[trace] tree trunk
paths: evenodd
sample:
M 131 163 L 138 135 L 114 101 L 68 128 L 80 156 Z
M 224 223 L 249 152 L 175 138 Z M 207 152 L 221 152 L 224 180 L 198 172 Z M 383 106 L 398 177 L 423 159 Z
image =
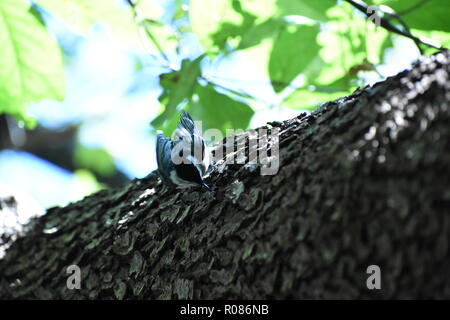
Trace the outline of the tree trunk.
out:
M 135 180 L 120 188 L 102 191 L 63 208 L 50 208 L 46 215 L 32 221 L 24 234 L 13 243 L 0 263 L 0 298 L 116 299 L 157 299 L 374 298 L 450 298 L 450 258 L 449 254 L 450 208 L 450 52 L 444 52 L 418 62 L 412 69 L 341 99 L 325 104 L 311 114 L 267 126 L 279 128 L 279 172 L 275 175 L 260 176 L 261 166 L 217 166 L 206 181 L 217 190 L 215 195 L 199 191 L 173 193 L 162 186 L 155 174 L 144 180 Z M 69 289 L 66 285 L 71 274 L 66 272 L 69 265 L 78 265 L 81 271 L 81 289 Z M 379 266 L 380 289 L 368 289 L 376 283 L 377 270 L 372 265 Z

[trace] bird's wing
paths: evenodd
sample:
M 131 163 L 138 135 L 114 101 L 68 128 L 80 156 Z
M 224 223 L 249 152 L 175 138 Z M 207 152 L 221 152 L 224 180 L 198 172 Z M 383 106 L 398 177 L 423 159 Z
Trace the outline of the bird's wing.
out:
M 162 180 L 167 184 L 171 184 L 170 180 L 169 173 L 173 168 L 173 165 L 171 157 L 172 147 L 172 142 L 170 138 L 165 138 L 161 132 L 158 132 L 157 136 L 156 151 L 157 158 L 158 172 Z
M 200 169 L 200 175 L 203 176 L 208 168 L 209 160 L 209 155 L 204 141 L 200 133 L 189 113 L 183 110 L 180 115 L 180 121 L 174 135 L 178 142 L 174 142 L 177 144 L 181 142 L 186 150 L 190 150 L 190 157 L 187 159 L 194 164 L 199 171 Z

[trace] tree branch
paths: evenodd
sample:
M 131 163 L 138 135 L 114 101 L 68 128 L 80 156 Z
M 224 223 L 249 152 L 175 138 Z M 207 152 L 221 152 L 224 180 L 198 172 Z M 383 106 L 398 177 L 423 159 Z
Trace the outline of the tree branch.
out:
M 405 37 L 410 39 L 414 41 L 422 54 L 423 51 L 420 46 L 421 44 L 441 51 L 445 49 L 445 48 L 437 46 L 423 39 L 421 39 L 411 34 L 408 29 L 407 25 L 404 23 L 399 15 L 386 12 L 379 9 L 383 13 L 394 18 L 402 25 L 405 30 L 400 29 L 394 25 L 387 19 L 379 16 L 380 26 L 387 30 L 391 32 Z M 362 1 L 358 0 L 344 0 L 358 10 L 363 13 L 369 18 L 372 16 L 369 12 L 369 6 Z

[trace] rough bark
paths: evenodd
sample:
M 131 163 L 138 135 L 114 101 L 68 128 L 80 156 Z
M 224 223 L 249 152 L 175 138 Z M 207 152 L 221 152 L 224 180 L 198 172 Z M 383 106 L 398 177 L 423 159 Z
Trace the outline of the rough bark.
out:
M 302 115 L 284 122 L 270 124 L 280 128 L 280 170 L 276 176 L 260 176 L 260 167 L 232 165 L 215 169 L 206 181 L 218 190 L 214 197 L 205 192 L 173 193 L 163 187 L 154 174 L 145 180 L 135 180 L 120 188 L 102 191 L 66 207 L 49 209 L 46 215 L 33 221 L 25 234 L 14 242 L 0 263 L 0 298 L 192 299 L 241 298 L 450 298 L 449 214 L 450 202 L 450 54 L 445 52 L 422 60 L 410 70 L 336 101 L 326 103 L 310 115 Z M 68 290 L 66 268 L 73 263 L 81 268 L 81 290 Z M 367 290 L 368 265 L 378 265 L 381 270 L 381 290 Z

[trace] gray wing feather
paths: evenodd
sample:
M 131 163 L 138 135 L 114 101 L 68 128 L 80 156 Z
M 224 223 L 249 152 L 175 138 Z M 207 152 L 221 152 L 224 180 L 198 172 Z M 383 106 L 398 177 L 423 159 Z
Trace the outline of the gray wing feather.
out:
M 205 163 L 205 159 L 207 150 L 203 139 L 198 129 L 195 125 L 193 120 L 189 113 L 183 110 L 182 109 L 180 116 L 180 121 L 178 127 L 181 131 L 185 129 L 190 133 L 190 137 L 188 138 L 184 134 L 185 139 L 184 143 L 188 144 L 193 145 L 194 149 L 193 155 L 198 168 L 201 172 L 200 173 L 202 177 L 204 175 L 208 167 L 207 163 Z M 176 132 L 176 137 L 181 137 L 183 136 L 182 132 Z M 206 161 L 209 162 L 209 158 Z
M 183 110 L 182 109 L 180 116 L 180 121 L 178 127 L 181 128 L 185 128 L 190 133 L 199 135 L 198 129 L 196 128 L 193 120 L 189 114 L 189 113 Z
M 164 138 L 163 133 L 158 133 L 157 136 L 156 153 L 157 157 L 158 173 L 163 181 L 165 183 L 169 185 L 173 185 L 170 179 L 169 173 L 174 167 L 173 163 L 171 159 L 172 145 L 172 141 L 168 138 Z

